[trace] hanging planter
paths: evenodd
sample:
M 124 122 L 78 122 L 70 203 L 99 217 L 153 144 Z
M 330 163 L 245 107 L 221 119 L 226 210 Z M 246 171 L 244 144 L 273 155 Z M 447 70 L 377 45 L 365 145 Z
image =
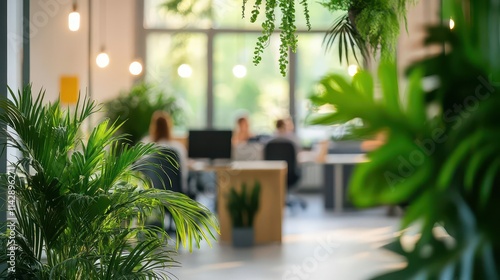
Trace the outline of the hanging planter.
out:
M 406 14 L 408 2 L 415 2 L 412 0 L 404 0 L 400 1 L 394 0 L 377 1 L 373 0 L 368 1 L 340 0 L 331 0 L 320 3 L 333 12 L 341 10 L 345 10 L 346 14 L 336 21 L 330 30 L 326 35 L 324 41 L 327 49 L 331 49 L 334 45 L 338 45 L 340 62 L 344 59 L 348 62 L 353 57 L 359 64 L 361 62 L 357 53 L 360 53 L 363 58 L 367 59 L 369 52 L 373 53 L 380 52 L 380 56 L 385 60 L 394 60 L 395 48 L 400 28 L 400 20 L 406 21 Z

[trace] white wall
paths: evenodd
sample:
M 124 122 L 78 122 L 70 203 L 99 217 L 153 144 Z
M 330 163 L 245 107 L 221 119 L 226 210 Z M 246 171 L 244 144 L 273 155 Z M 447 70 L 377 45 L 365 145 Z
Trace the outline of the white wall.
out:
M 79 77 L 79 86 L 82 93 L 86 92 L 89 87 L 88 78 L 88 0 L 77 0 L 78 10 L 81 16 L 81 26 L 79 31 L 73 32 L 68 30 L 67 18 L 72 8 L 72 0 L 31 0 L 31 16 L 30 20 L 31 28 L 31 79 L 35 91 L 42 87 L 46 90 L 46 95 L 49 100 L 56 100 L 59 95 L 59 80 L 61 75 L 75 75 Z M 135 41 L 135 0 L 90 0 L 92 5 L 92 54 L 90 59 L 92 70 L 92 98 L 100 102 L 108 100 L 116 96 L 120 90 L 128 89 L 132 85 L 134 78 L 128 73 L 128 65 L 134 59 Z M 99 32 L 103 31 L 100 12 L 103 2 L 107 4 L 105 17 L 106 23 L 106 49 L 110 57 L 110 65 L 103 69 L 96 67 L 95 58 L 100 51 L 102 34 Z

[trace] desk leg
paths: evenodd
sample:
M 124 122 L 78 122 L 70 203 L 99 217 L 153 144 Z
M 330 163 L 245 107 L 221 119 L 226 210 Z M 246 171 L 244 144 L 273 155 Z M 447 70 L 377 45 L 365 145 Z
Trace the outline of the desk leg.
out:
M 343 189 L 343 165 L 341 164 L 335 164 L 334 167 L 334 200 L 335 202 L 334 207 L 334 211 L 340 213 L 342 212 L 343 208 L 343 196 L 344 198 Z
M 324 181 L 323 190 L 324 208 L 328 210 L 333 210 L 334 208 L 334 199 L 335 195 L 334 166 L 333 164 L 324 164 L 323 167 L 323 179 Z

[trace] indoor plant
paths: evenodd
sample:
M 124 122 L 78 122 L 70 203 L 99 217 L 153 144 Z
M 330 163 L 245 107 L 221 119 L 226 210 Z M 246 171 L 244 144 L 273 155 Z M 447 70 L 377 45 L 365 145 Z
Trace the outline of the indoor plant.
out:
M 231 219 L 232 225 L 232 236 L 233 246 L 238 247 L 248 247 L 253 245 L 254 239 L 254 234 L 253 225 L 254 219 L 259 207 L 260 193 L 260 189 L 261 187 L 259 182 L 255 182 L 253 187 L 251 190 L 247 190 L 247 186 L 244 182 L 241 187 L 241 191 L 239 192 L 233 187 L 229 190 L 227 206 Z
M 2 185 L 14 199 L 8 200 L 9 218 L 17 220 L 9 222 L 10 232 L 1 234 L 2 244 L 10 242 L 7 255 L 1 254 L 1 264 L 11 260 L 1 277 L 18 279 L 169 279 L 168 267 L 176 265 L 173 248 L 166 233 L 161 228 L 145 226 L 144 219 L 154 211 L 169 211 L 173 217 L 177 228 L 177 247 L 181 244 L 192 249 L 192 245 L 214 237 L 213 232 L 218 230 L 218 224 L 213 214 L 203 206 L 181 194 L 152 188 L 149 181 L 140 177 L 133 167 L 146 164 L 144 157 L 154 155 L 160 150 L 152 144 L 138 144 L 134 146 L 119 147 L 120 136 L 114 136 L 118 126 L 106 120 L 96 125 L 87 139 L 83 139 L 80 130 L 82 125 L 96 110 L 96 103 L 81 98 L 73 111 L 61 109 L 59 102 L 44 104 L 44 93 L 40 92 L 36 98 L 32 93 L 30 85 L 16 95 L 10 91 L 12 100 L 5 99 L 0 101 L 0 122 L 9 127 L 6 133 L 11 145 L 19 151 L 20 155 L 12 165 L 12 172 L 2 175 Z
M 366 59 L 369 53 L 375 54 L 379 50 L 382 59 L 394 59 L 395 48 L 400 30 L 400 21 L 406 21 L 407 6 L 411 3 L 417 2 L 414 0 L 322 0 L 321 4 L 332 12 L 339 11 L 345 11 L 345 14 L 336 21 L 325 38 L 328 49 L 337 38 L 340 62 L 344 53 L 347 62 L 349 58 L 349 52 L 352 52 L 357 60 L 356 47 L 362 56 Z
M 341 123 L 353 119 L 360 119 L 364 125 L 353 131 L 361 137 L 370 137 L 377 133 L 386 134 L 386 141 L 380 148 L 368 154 L 369 162 L 358 167 L 350 184 L 351 200 L 360 207 L 387 204 L 407 204 L 402 224 L 403 229 L 413 226 L 419 231 L 416 242 L 410 246 L 399 240 L 387 247 L 406 258 L 407 264 L 404 268 L 381 276 L 376 279 L 500 279 L 500 227 L 497 222 L 500 211 L 500 147 L 497 142 L 500 137 L 499 111 L 500 103 L 500 58 L 499 7 L 495 1 L 467 1 L 466 8 L 462 9 L 463 1 L 456 1 L 452 12 L 456 25 L 452 31 L 446 25 L 430 28 L 427 43 L 441 45 L 443 52 L 439 55 L 416 64 L 410 70 L 407 96 L 403 101 L 399 93 L 396 67 L 390 63 L 382 63 L 378 73 L 382 91 L 382 99 L 375 98 L 373 80 L 369 73 L 359 72 L 350 82 L 337 75 L 329 75 L 321 81 L 321 90 L 310 99 L 317 105 L 331 104 L 336 110 L 317 117 L 311 122 L 323 124 Z M 438 82 L 424 90 L 423 84 L 429 84 L 430 77 Z M 444 234 L 436 234 L 436 229 L 444 230 Z
M 396 42 L 400 28 L 400 21 L 406 20 L 407 5 L 416 0 L 325 0 L 320 2 L 325 8 L 329 9 L 332 13 L 340 10 L 346 11 L 345 15 L 338 18 L 325 38 L 327 47 L 331 47 L 334 41 L 338 39 L 339 58 L 341 62 L 343 56 L 348 59 L 350 51 L 354 56 L 358 61 L 357 48 L 360 55 L 367 59 L 370 50 L 367 45 L 371 47 L 371 52 L 376 53 L 378 49 L 383 59 L 393 58 Z M 275 8 L 279 7 L 281 12 L 280 37 L 281 42 L 279 64 L 282 75 L 286 75 L 286 68 L 289 50 L 295 52 L 297 45 L 297 41 L 295 21 L 296 11 L 294 1 L 268 0 L 257 0 L 252 8 L 250 22 L 256 22 L 261 9 L 265 11 L 265 18 L 262 23 L 262 35 L 258 38 L 254 54 L 254 63 L 258 64 L 261 59 L 261 55 L 276 27 L 274 23 L 276 16 Z M 311 29 L 307 0 L 303 0 L 299 2 L 303 7 L 303 13 L 306 19 L 308 29 Z M 245 6 L 248 1 L 243 1 L 243 18 L 245 15 Z
M 183 106 L 182 100 L 178 97 L 168 93 L 149 83 L 143 82 L 133 86 L 128 92 L 121 92 L 118 97 L 105 103 L 105 111 L 110 120 L 121 124 L 118 130 L 119 133 L 126 134 L 131 143 L 135 144 L 148 134 L 149 124 L 152 116 L 155 111 L 161 110 L 169 113 L 176 125 L 182 125 L 184 121 Z
M 332 47 L 334 42 L 338 42 L 339 58 L 341 62 L 344 57 L 348 61 L 351 53 L 361 63 L 360 57 L 378 57 L 377 53 L 380 49 L 380 55 L 383 59 L 394 58 L 395 47 L 400 30 L 400 22 L 405 22 L 408 5 L 418 0 L 323 0 L 318 2 L 331 12 L 333 24 L 331 30 L 326 34 L 325 41 L 327 49 Z M 285 76 L 288 63 L 288 57 L 289 51 L 296 52 L 298 40 L 296 32 L 296 16 L 300 14 L 305 17 L 308 30 L 312 28 L 310 21 L 309 2 L 305 0 L 292 1 L 282 0 L 258 0 L 251 2 L 244 0 L 242 4 L 242 18 L 247 17 L 247 6 L 251 6 L 249 18 L 251 23 L 260 22 L 261 34 L 257 40 L 254 51 L 253 63 L 257 65 L 262 59 L 262 53 L 269 44 L 272 33 L 279 33 L 280 41 L 278 62 L 281 74 Z M 188 18 L 211 18 L 213 12 L 212 3 L 199 2 L 188 0 L 164 0 L 160 7 Z M 340 10 L 346 13 L 339 17 L 335 15 Z

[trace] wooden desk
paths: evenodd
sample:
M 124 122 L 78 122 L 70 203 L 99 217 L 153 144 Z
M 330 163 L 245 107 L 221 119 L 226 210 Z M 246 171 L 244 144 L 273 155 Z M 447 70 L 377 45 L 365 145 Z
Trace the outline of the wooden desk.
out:
M 353 165 L 367 161 L 365 154 L 328 154 L 325 159 L 324 166 L 324 196 L 325 208 L 329 209 L 333 208 L 335 212 L 342 212 L 345 194 L 344 189 L 346 189 L 347 181 L 344 175 L 344 165 Z
M 230 167 L 222 167 L 216 168 L 218 189 L 217 196 L 218 203 L 217 208 L 221 232 L 220 240 L 224 242 L 231 242 L 232 229 L 230 217 L 227 208 L 227 196 L 231 186 L 240 189 L 243 182 L 249 187 L 253 186 L 254 182 L 257 180 L 261 183 L 260 206 L 255 218 L 254 223 L 255 244 L 259 244 L 277 242 L 281 243 L 282 237 L 282 228 L 283 210 L 285 202 L 286 192 L 286 187 L 287 165 L 285 161 L 242 161 L 238 162 L 233 162 Z

